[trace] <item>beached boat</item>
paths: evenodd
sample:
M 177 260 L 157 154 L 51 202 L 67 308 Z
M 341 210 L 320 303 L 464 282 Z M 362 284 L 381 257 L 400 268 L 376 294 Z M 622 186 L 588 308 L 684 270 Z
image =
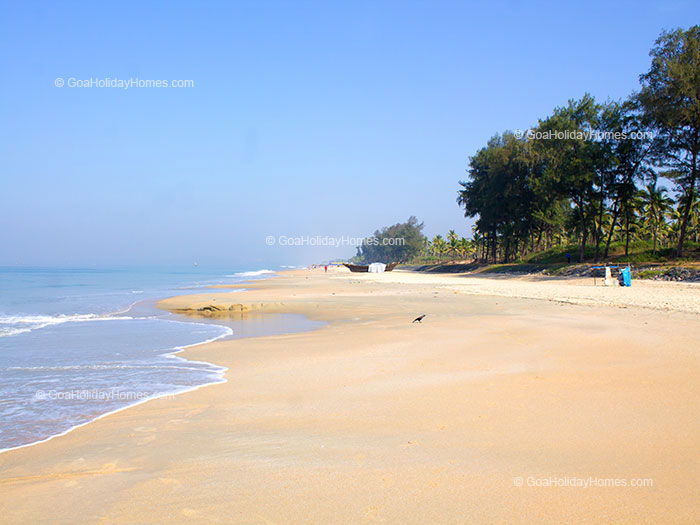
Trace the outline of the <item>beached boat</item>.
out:
M 369 270 L 369 265 L 360 265 L 345 263 L 342 264 L 352 272 L 359 273 L 367 273 Z M 386 267 L 384 271 L 388 272 L 393 270 L 398 264 L 398 262 L 394 262 L 386 265 Z

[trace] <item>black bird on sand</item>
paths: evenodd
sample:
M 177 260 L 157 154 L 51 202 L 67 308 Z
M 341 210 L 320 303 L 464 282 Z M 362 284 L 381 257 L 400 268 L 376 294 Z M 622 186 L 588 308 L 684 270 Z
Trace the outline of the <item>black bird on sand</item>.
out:
M 417 322 L 422 323 L 422 321 L 426 316 L 426 314 L 423 314 L 412 321 L 413 323 Z

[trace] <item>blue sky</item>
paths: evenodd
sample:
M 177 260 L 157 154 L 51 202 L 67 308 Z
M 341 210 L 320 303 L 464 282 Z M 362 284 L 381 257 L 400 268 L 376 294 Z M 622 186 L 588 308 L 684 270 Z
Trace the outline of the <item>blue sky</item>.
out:
M 417 216 L 430 236 L 453 228 L 467 237 L 471 227 L 454 201 L 470 156 L 498 131 L 530 127 L 560 104 L 589 92 L 599 100 L 623 98 L 638 87 L 638 76 L 649 68 L 648 51 L 662 29 L 686 28 L 699 20 L 700 4 L 693 2 L 290 2 L 6 2 L 0 22 L 0 222 L 0 265 L 81 265 L 190 263 L 259 266 L 311 263 L 354 254 L 352 246 L 340 249 L 266 246 L 266 236 L 367 236 L 379 227 Z M 56 88 L 54 79 L 193 80 L 191 88 Z

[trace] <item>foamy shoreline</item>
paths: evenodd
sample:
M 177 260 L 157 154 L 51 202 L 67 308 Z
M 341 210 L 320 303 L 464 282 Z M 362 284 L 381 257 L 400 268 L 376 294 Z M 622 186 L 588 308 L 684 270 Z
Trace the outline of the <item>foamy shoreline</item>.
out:
M 61 430 L 44 438 L 14 446 L 0 448 L 0 454 L 13 450 L 34 446 L 67 434 L 78 428 L 83 427 L 97 420 L 152 400 L 180 395 L 200 388 L 227 381 L 224 376 L 226 368 L 206 361 L 182 358 L 179 354 L 187 349 L 229 338 L 233 335 L 233 330 L 224 324 L 213 323 L 224 330 L 222 334 L 200 341 L 185 345 L 178 345 L 161 353 L 158 357 L 172 358 L 188 364 L 200 364 L 210 367 L 215 376 L 210 380 L 183 388 L 164 392 L 158 392 L 157 395 L 146 396 L 118 408 L 101 413 L 85 421 Z M 138 305 L 154 303 L 153 299 L 135 301 L 127 307 L 108 314 L 84 314 L 66 315 L 54 317 L 48 316 L 34 316 L 45 323 L 33 328 L 40 329 L 46 326 L 71 322 L 108 321 L 116 320 L 121 321 L 126 321 L 138 319 L 151 319 L 151 317 L 133 317 L 128 314 Z M 264 279 L 278 273 L 270 270 L 259 270 L 238 273 L 225 276 L 238 278 L 247 277 L 252 277 Z M 202 322 L 190 316 L 180 316 L 179 319 L 158 318 L 159 321 L 193 325 L 212 326 L 210 322 Z M 257 279 L 252 281 L 245 281 L 231 285 L 209 285 L 207 289 L 228 288 L 234 287 L 238 290 L 245 290 L 244 285 L 254 283 Z
M 137 405 L 146 401 L 175 395 L 222 381 L 225 369 L 211 363 L 184 359 L 177 354 L 188 348 L 227 338 L 233 335 L 232 329 L 224 323 L 201 322 L 186 316 L 177 317 L 157 309 L 155 305 L 158 300 L 151 297 L 134 301 L 111 312 L 68 314 L 26 314 L 1 317 L 4 322 L 18 324 L 21 328 L 2 335 L 9 337 L 63 324 L 114 321 L 155 321 L 159 323 L 170 323 L 208 328 L 216 326 L 220 333 L 189 343 L 177 343 L 151 358 L 171 359 L 194 372 L 192 366 L 203 365 L 210 377 L 185 385 L 181 384 L 173 388 L 160 390 L 150 389 L 144 383 L 138 392 L 129 390 L 116 397 L 107 395 L 96 384 L 85 390 L 70 384 L 65 388 L 37 388 L 36 393 L 29 402 L 38 400 L 50 403 L 71 392 L 75 394 L 93 392 L 101 394 L 85 399 L 103 401 L 105 405 L 102 411 L 90 406 L 84 414 L 72 413 L 63 423 L 59 421 L 51 428 L 39 428 L 30 439 L 27 435 L 23 441 L 18 443 L 19 430 L 23 427 L 15 427 L 15 437 L 6 429 L 4 447 L 0 445 L 0 453 L 40 444 L 65 434 L 103 417 Z M 242 278 L 263 278 L 275 273 L 269 269 L 236 273 L 225 277 Z M 56 369 L 102 368 L 98 365 L 81 365 L 76 363 L 64 367 L 56 364 Z M 183 288 L 201 291 L 208 289 L 200 286 Z M 177 366 L 164 364 L 164 372 Z M 21 370 L 26 368 L 9 366 L 7 370 Z M 45 368 L 38 366 L 25 369 L 32 370 Z M 106 368 L 121 366 L 114 364 L 101 367 Z M 18 423 L 28 425 L 26 419 Z M 131 290 L 132 294 L 145 292 Z M 119 389 L 113 386 L 112 393 Z M 70 402 L 77 398 L 69 397 Z
M 217 375 L 216 379 L 180 390 L 175 390 L 171 392 L 163 392 L 153 396 L 147 397 L 107 412 L 98 415 L 82 423 L 78 424 L 39 440 L 15 446 L 0 449 L 0 454 L 19 449 L 35 446 L 65 435 L 75 430 L 108 416 L 139 405 L 152 400 L 179 395 L 204 387 L 226 381 L 224 377 L 227 368 L 204 361 L 199 361 L 189 360 L 177 355 L 178 354 L 190 348 L 211 343 L 215 341 L 229 337 L 233 332 L 223 325 L 221 327 L 227 330 L 222 334 L 199 342 L 176 347 L 159 355 L 163 357 L 181 360 L 182 362 L 204 364 L 211 367 L 215 371 Z M 184 322 L 186 321 L 169 320 L 169 322 Z M 189 321 L 195 324 L 203 324 L 195 321 Z M 123 317 L 116 317 L 115 318 L 120 319 Z

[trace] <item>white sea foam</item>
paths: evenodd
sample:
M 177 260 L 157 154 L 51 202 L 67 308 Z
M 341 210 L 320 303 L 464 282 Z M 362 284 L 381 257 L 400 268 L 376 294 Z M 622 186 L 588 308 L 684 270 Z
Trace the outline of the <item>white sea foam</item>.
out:
M 56 291 L 54 285 L 45 285 L 39 279 L 37 293 L 27 298 L 25 289 L 18 287 L 15 294 L 0 298 L 0 346 L 3 350 L 0 375 L 10 381 L 0 387 L 2 430 L 0 434 L 0 452 L 46 441 L 96 419 L 161 395 L 150 396 L 146 399 L 116 399 L 103 407 L 106 413 L 92 418 L 95 407 L 91 406 L 86 409 L 79 403 L 59 406 L 48 398 L 41 404 L 32 396 L 34 392 L 47 391 L 59 386 L 68 390 L 76 386 L 98 390 L 108 389 L 116 381 L 128 388 L 158 394 L 169 395 L 194 390 L 206 385 L 223 382 L 226 368 L 206 362 L 186 359 L 178 354 L 187 348 L 229 336 L 233 333 L 230 327 L 163 318 L 168 315 L 151 309 L 149 302 L 132 310 L 142 297 L 156 295 L 152 289 L 142 286 L 143 276 L 136 272 L 128 286 L 115 291 L 111 286 L 112 274 L 97 278 L 88 272 L 80 275 L 73 287 L 61 285 L 62 290 Z M 68 345 L 65 361 L 58 352 L 53 352 L 49 359 L 35 358 L 34 354 L 40 356 L 43 348 L 53 350 L 53 341 L 64 343 L 62 337 L 77 338 L 76 346 Z M 194 281 L 200 287 L 231 281 L 218 274 Z M 178 289 L 174 284 L 158 287 L 158 297 Z M 128 335 L 132 332 L 139 335 L 139 347 L 133 347 Z M 29 313 L 46 305 L 54 311 L 50 313 Z M 98 322 L 129 319 L 135 325 Z M 160 326 L 164 322 L 181 324 L 183 328 Z M 31 435 L 36 441 L 16 446 Z M 56 280 L 62 283 L 71 280 L 60 274 Z M 16 392 L 11 389 L 13 381 L 21 386 Z M 114 340 L 102 336 L 102 332 L 115 335 Z M 42 336 L 35 339 L 26 332 L 32 332 Z M 251 274 L 275 273 L 268 270 Z M 178 277 L 172 279 L 181 282 L 187 279 Z M 132 301 L 125 309 L 122 303 Z
M 67 434 L 78 428 L 85 426 L 95 421 L 124 410 L 133 406 L 139 405 L 154 399 L 162 398 L 193 391 L 215 384 L 227 382 L 223 373 L 229 369 L 219 366 L 220 370 L 216 371 L 217 378 L 209 382 L 198 385 L 187 387 L 167 393 L 160 393 L 120 407 L 92 418 L 84 422 L 70 426 L 69 428 L 40 440 L 20 445 L 5 447 L 7 448 L 0 448 L 0 454 L 8 451 L 30 447 L 35 445 L 53 440 L 53 439 Z
M 275 272 L 271 270 L 263 269 L 262 270 L 242 272 L 236 273 L 232 275 L 228 275 L 225 277 L 251 277 L 269 274 L 274 274 Z
M 58 371 L 81 370 L 122 370 L 131 369 L 135 370 L 154 369 L 160 370 L 165 369 L 179 369 L 192 370 L 192 367 L 182 367 L 158 364 L 156 365 L 148 365 L 144 364 L 136 365 L 104 364 L 97 364 L 93 365 L 79 365 L 57 366 L 45 366 L 23 367 L 18 367 L 14 366 L 2 368 L 0 370 L 7 371 Z M 170 357 L 169 353 L 164 357 Z
M 31 331 L 31 328 L 24 328 L 4 327 L 0 327 L 0 337 L 6 337 L 28 332 Z
M 186 349 L 215 341 L 233 335 L 233 330 L 227 326 L 215 325 L 222 329 L 222 333 L 218 335 L 205 340 L 187 345 L 178 346 L 161 355 L 185 366 L 169 365 L 161 365 L 155 366 L 107 364 L 97 365 L 87 365 L 48 367 L 9 367 L 4 370 L 46 370 L 59 369 L 64 370 L 71 369 L 140 368 L 173 369 L 193 370 L 192 365 L 205 365 L 202 370 L 211 374 L 209 380 L 201 384 L 177 388 L 167 392 L 162 392 L 125 405 L 91 418 L 86 421 L 73 425 L 66 429 L 39 440 L 24 444 L 0 448 L 0 453 L 27 447 L 46 442 L 107 416 L 153 399 L 189 392 L 214 384 L 226 382 L 224 375 L 229 368 L 207 362 L 188 359 L 175 355 Z M 169 320 L 162 321 L 183 324 L 201 324 L 188 321 Z M 133 319 L 123 317 L 119 319 Z
M 78 314 L 68 315 L 62 314 L 53 316 L 49 315 L 20 315 L 0 316 L 0 325 L 7 325 L 5 326 L 0 326 L 0 337 L 4 337 L 11 336 L 50 326 L 71 322 L 84 322 L 95 321 L 118 320 L 130 320 L 134 318 L 121 315 L 117 317 L 93 314 Z

